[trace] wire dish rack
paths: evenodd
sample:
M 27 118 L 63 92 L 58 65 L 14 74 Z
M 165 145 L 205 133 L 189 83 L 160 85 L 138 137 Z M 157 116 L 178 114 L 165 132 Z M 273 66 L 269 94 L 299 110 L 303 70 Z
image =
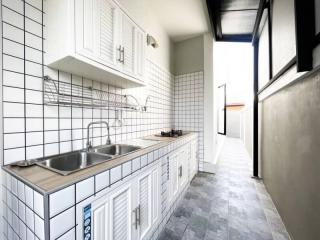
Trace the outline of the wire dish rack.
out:
M 55 105 L 74 106 L 92 108 L 112 109 L 123 110 L 139 111 L 140 107 L 134 104 L 129 101 L 126 95 L 117 94 L 95 89 L 91 87 L 81 86 L 52 79 L 48 76 L 44 76 L 44 103 L 47 105 Z

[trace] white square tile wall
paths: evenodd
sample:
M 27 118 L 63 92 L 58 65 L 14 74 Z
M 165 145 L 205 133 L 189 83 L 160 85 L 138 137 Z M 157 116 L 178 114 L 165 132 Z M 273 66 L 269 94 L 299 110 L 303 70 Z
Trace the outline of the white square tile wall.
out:
M 42 195 L 31 188 L 6 172 L 2 172 L 3 176 L 2 185 L 2 198 L 3 214 L 2 218 L 3 228 L 0 239 L 4 239 L 8 240 L 15 239 L 38 239 L 43 240 L 45 239 L 44 214 L 44 199 Z
M 147 102 L 147 113 L 123 111 L 124 127 L 117 129 L 111 129 L 111 140 L 115 142 L 144 136 L 171 129 L 173 125 L 174 83 L 174 76 L 150 61 L 147 61 L 146 68 L 147 75 L 146 79 L 147 87 L 125 90 L 70 74 L 48 68 L 44 63 L 46 43 L 45 39 L 46 29 L 41 25 L 46 23 L 45 7 L 47 1 L 37 0 L 22 1 L 18 0 L 2 0 L 3 37 L 3 85 L 4 147 L 4 163 L 9 164 L 15 161 L 43 157 L 84 148 L 86 141 L 86 126 L 90 121 L 107 120 L 111 125 L 114 121 L 116 114 L 114 109 L 96 109 L 71 106 L 48 106 L 44 104 L 43 89 L 43 76 L 48 75 L 59 83 L 67 83 L 73 90 L 72 86 L 91 87 L 97 90 L 101 90 L 109 94 L 125 94 L 132 95 L 139 99 L 140 104 L 144 104 L 147 96 L 151 96 Z M 106 139 L 106 131 L 98 126 L 89 133 L 93 136 L 92 141 L 94 145 L 99 145 L 104 143 Z M 72 92 L 73 95 L 81 96 L 82 92 Z
M 204 149 L 204 85 L 203 72 L 202 71 L 181 75 L 175 76 L 174 87 L 174 123 L 175 129 L 181 129 L 187 131 L 193 131 L 198 132 L 199 136 L 198 147 L 199 171 L 203 171 Z

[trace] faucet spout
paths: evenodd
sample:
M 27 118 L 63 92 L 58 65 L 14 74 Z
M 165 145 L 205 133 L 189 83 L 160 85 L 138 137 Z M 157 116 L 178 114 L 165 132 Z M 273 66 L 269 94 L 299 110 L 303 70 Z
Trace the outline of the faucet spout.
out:
M 87 127 L 87 135 L 86 150 L 89 151 L 91 150 L 92 146 L 90 139 L 90 127 L 94 125 L 98 125 L 101 124 L 99 125 L 103 124 L 106 125 L 107 131 L 107 139 L 106 144 L 109 145 L 111 144 L 110 134 L 110 130 L 108 122 L 104 121 L 97 121 L 95 122 L 90 122 Z

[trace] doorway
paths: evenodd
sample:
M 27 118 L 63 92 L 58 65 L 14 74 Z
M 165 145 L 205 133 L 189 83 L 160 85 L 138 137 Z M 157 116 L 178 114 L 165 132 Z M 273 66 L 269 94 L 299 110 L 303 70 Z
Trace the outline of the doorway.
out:
M 215 70 L 214 77 L 217 84 L 217 112 L 218 120 L 217 133 L 220 135 L 224 135 L 228 138 L 232 138 L 239 139 L 244 145 L 251 159 L 253 158 L 253 101 L 254 97 L 253 90 L 253 48 L 251 43 L 221 42 L 216 42 L 215 45 L 214 58 Z

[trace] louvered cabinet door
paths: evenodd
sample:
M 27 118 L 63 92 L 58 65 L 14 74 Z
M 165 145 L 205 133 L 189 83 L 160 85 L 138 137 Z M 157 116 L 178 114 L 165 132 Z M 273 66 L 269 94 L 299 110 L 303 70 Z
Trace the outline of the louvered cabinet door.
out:
M 98 52 L 97 46 L 98 26 L 97 22 L 98 22 L 98 0 L 76 0 L 75 3 L 75 38 L 76 52 L 81 55 L 89 58 L 95 60 L 97 56 L 97 50 Z
M 101 63 L 113 67 L 116 65 L 116 60 L 119 56 L 117 52 L 117 23 L 117 16 L 118 14 L 116 5 L 112 1 L 108 0 L 97 0 L 99 3 L 98 9 L 99 7 L 98 21 L 97 23 L 99 31 L 97 39 L 98 43 L 98 57 Z
M 140 218 L 140 222 L 139 227 L 137 224 L 137 226 L 139 233 L 139 239 L 143 239 L 143 238 L 149 230 L 151 226 L 152 210 L 152 175 L 149 171 L 147 174 L 140 178 L 139 177 L 138 184 L 138 214 L 138 218 Z
M 154 224 L 159 220 L 160 206 L 160 184 L 160 178 L 161 166 L 160 163 L 152 173 L 152 224 Z
M 121 33 L 121 55 L 122 71 L 128 74 L 133 75 L 134 75 L 135 59 L 135 31 L 136 27 L 134 23 L 129 17 L 122 13 L 121 18 L 121 28 L 122 26 Z
M 146 42 L 146 38 L 145 34 L 141 29 L 137 28 L 136 27 L 135 42 L 135 47 L 136 45 L 135 52 L 135 66 L 136 68 L 135 73 L 138 79 L 142 81 L 144 81 L 145 73 L 145 54 Z
M 131 240 L 132 238 L 131 234 L 132 234 L 131 228 L 132 226 L 131 219 L 132 213 L 131 200 L 132 202 L 131 195 L 131 188 L 129 184 L 110 196 L 110 216 L 109 220 L 110 228 L 110 237 L 107 239 L 114 240 Z

